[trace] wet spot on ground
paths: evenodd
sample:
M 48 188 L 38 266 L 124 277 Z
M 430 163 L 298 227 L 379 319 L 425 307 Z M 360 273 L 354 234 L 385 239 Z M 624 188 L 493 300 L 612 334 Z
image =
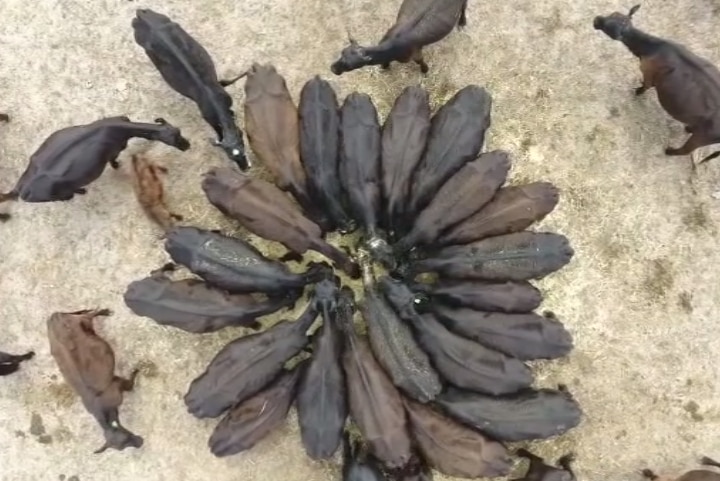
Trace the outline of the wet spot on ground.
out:
M 672 269 L 672 265 L 669 260 L 662 258 L 650 260 L 648 273 L 644 282 L 644 290 L 652 299 L 659 300 L 665 299 L 667 292 L 674 286 L 674 275 Z

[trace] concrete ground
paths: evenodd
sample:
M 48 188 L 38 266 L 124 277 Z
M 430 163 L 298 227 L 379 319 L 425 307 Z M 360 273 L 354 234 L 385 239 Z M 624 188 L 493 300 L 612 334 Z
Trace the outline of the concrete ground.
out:
M 623 46 L 592 30 L 592 17 L 633 5 L 608 1 L 517 0 L 510 2 L 468 2 L 468 27 L 426 51 L 431 72 L 424 80 L 414 65 L 396 66 L 388 74 L 372 68 L 335 78 L 328 67 L 346 41 L 346 25 L 361 44 L 378 40 L 393 20 L 400 1 L 345 0 L 155 1 L 4 0 L 0 5 L 0 109 L 13 117 L 10 124 L 0 126 L 0 185 L 8 190 L 23 170 L 29 156 L 53 130 L 111 115 L 126 115 L 147 122 L 161 115 L 180 127 L 194 144 L 187 154 L 156 144 L 149 152 L 170 170 L 166 185 L 171 205 L 193 224 L 231 231 L 235 228 L 207 203 L 200 188 L 200 176 L 209 166 L 226 164 L 225 158 L 205 140 L 213 136 L 192 103 L 170 89 L 133 40 L 130 25 L 136 7 L 149 7 L 167 13 L 199 39 L 214 56 L 221 77 L 238 73 L 254 61 L 274 62 L 297 99 L 302 83 L 317 73 L 330 80 L 342 96 L 355 89 L 372 95 L 383 117 L 402 88 L 421 80 L 437 105 L 469 82 L 487 86 L 494 98 L 493 122 L 486 149 L 509 149 L 514 159 L 512 182 L 548 180 L 562 188 L 560 207 L 539 227 L 568 235 L 577 251 L 569 267 L 539 283 L 548 296 L 543 306 L 560 315 L 576 338 L 576 348 L 568 359 L 544 364 L 538 371 L 539 386 L 567 382 L 587 413 L 580 427 L 557 439 L 532 444 L 532 448 L 552 458 L 573 449 L 581 481 L 636 480 L 644 466 L 675 474 L 694 465 L 699 454 L 720 457 L 720 401 L 717 324 L 720 278 L 718 241 L 720 161 L 709 162 L 692 174 L 688 157 L 664 157 L 664 146 L 682 142 L 682 129 L 662 112 L 653 92 L 636 100 L 631 91 L 639 82 L 637 63 Z M 216 421 L 197 421 L 186 412 L 182 397 L 188 385 L 224 343 L 239 335 L 239 330 L 199 336 L 164 328 L 131 314 L 121 299 L 126 285 L 166 261 L 159 230 L 147 220 L 134 198 L 126 163 L 119 173 L 108 170 L 84 195 L 68 203 L 11 205 L 14 220 L 0 227 L 1 349 L 15 353 L 34 348 L 38 355 L 17 374 L 0 380 L 0 478 L 4 481 L 57 480 L 91 481 L 184 480 L 314 481 L 338 479 L 339 463 L 314 464 L 302 452 L 294 414 L 282 429 L 245 454 L 217 460 L 206 445 Z M 45 321 L 52 311 L 70 311 L 95 306 L 108 307 L 116 312 L 97 328 L 115 347 L 121 374 L 140 363 L 144 373 L 121 411 L 122 421 L 147 442 L 142 449 L 91 455 L 103 441 L 99 428 L 61 378 L 48 350 Z M 640 28 L 684 42 L 700 54 L 720 62 L 720 39 L 717 34 L 718 3 L 711 0 L 646 1 L 634 20 Z M 229 88 L 242 119 L 242 84 Z M 144 144 L 135 141 L 120 161 Z

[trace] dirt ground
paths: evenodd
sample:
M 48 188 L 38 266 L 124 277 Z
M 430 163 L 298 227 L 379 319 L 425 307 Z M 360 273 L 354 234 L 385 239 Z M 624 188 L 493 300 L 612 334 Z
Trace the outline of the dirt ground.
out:
M 372 94 L 383 117 L 403 87 L 421 81 L 437 105 L 470 82 L 486 86 L 494 97 L 493 123 L 485 149 L 504 148 L 513 155 L 512 182 L 549 180 L 563 189 L 559 207 L 540 227 L 569 236 L 577 254 L 569 267 L 539 283 L 547 296 L 543 307 L 559 314 L 576 338 L 576 350 L 565 360 L 547 363 L 538 368 L 538 385 L 568 384 L 587 414 L 581 425 L 563 437 L 531 444 L 533 449 L 552 457 L 575 450 L 580 481 L 638 480 L 643 467 L 676 473 L 693 465 L 700 454 L 720 457 L 720 365 L 714 357 L 720 351 L 716 315 L 720 293 L 718 202 L 712 194 L 720 189 L 720 161 L 709 162 L 692 174 L 689 157 L 665 158 L 663 148 L 683 141 L 682 129 L 661 111 L 653 92 L 636 100 L 631 91 L 639 82 L 637 63 L 623 46 L 592 29 L 592 18 L 633 4 L 607 1 L 516 0 L 505 2 L 469 2 L 467 27 L 426 51 L 431 73 L 423 79 L 415 65 L 395 66 L 387 74 L 374 67 L 335 78 L 328 68 L 346 42 L 346 25 L 361 44 L 378 40 L 393 20 L 400 1 L 343 0 L 153 1 L 4 0 L 0 5 L 0 109 L 12 117 L 11 124 L 0 126 L 0 185 L 9 189 L 38 145 L 54 130 L 116 114 L 147 122 L 161 115 L 181 128 L 194 147 L 184 154 L 157 144 L 148 152 L 170 170 L 166 183 L 171 204 L 194 225 L 238 231 L 207 203 L 200 188 L 200 176 L 208 167 L 228 162 L 207 140 L 213 135 L 193 104 L 169 88 L 134 41 L 130 24 L 136 7 L 149 7 L 168 14 L 200 40 L 213 55 L 221 76 L 235 75 L 254 61 L 273 62 L 285 77 L 296 100 L 303 83 L 317 73 L 330 80 L 341 96 L 355 90 Z M 64 204 L 12 204 L 13 221 L 0 226 L 0 317 L 4 321 L 0 349 L 12 352 L 34 349 L 38 355 L 17 374 L 3 379 L 0 400 L 0 479 L 7 481 L 54 480 L 92 481 L 181 480 L 315 481 L 338 479 L 339 462 L 311 462 L 301 450 L 294 413 L 283 428 L 245 454 L 217 460 L 206 448 L 215 421 L 198 421 L 187 413 L 181 396 L 222 344 L 242 333 L 238 330 L 200 336 L 164 328 L 132 314 L 121 301 L 125 286 L 166 261 L 159 230 L 147 220 L 134 199 L 126 161 L 120 172 L 107 171 L 85 196 Z M 136 391 L 128 395 L 120 416 L 126 426 L 146 438 L 143 449 L 91 455 L 102 443 L 101 430 L 62 380 L 48 350 L 45 321 L 52 311 L 71 311 L 96 306 L 111 308 L 116 313 L 97 328 L 116 349 L 121 374 L 143 365 Z M 720 61 L 720 40 L 716 30 L 720 5 L 713 0 L 646 1 L 636 16 L 636 26 L 678 40 L 714 61 Z M 242 119 L 242 83 L 229 88 Z M 120 162 L 146 144 L 134 141 Z

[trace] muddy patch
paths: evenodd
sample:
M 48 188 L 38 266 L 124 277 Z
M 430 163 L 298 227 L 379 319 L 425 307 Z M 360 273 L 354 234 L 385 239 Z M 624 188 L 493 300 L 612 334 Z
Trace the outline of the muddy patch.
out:
M 158 367 L 154 362 L 147 360 L 143 360 L 138 362 L 136 366 L 139 370 L 143 377 L 150 378 L 155 378 L 159 376 L 159 371 Z
M 700 407 L 697 402 L 693 401 L 688 401 L 682 408 L 687 412 L 688 412 L 693 421 L 700 422 L 704 420 L 704 416 L 699 413 Z
M 42 417 L 38 413 L 33 413 L 31 417 L 31 421 L 29 431 L 31 435 L 35 436 L 38 442 L 42 444 L 51 444 L 53 439 L 52 436 L 47 434 L 45 426 L 44 426 Z
M 70 386 L 65 383 L 53 383 L 48 386 L 49 397 L 55 401 L 59 407 L 67 408 L 76 402 L 76 395 Z
M 536 143 L 531 134 L 526 134 L 521 141 L 519 146 L 520 150 L 523 154 L 527 154 L 529 152 L 530 148 L 536 145 Z
M 672 288 L 674 284 L 674 276 L 671 263 L 668 259 L 660 258 L 650 261 L 649 271 L 646 276 L 643 286 L 645 293 L 653 300 L 665 300 L 668 293 Z
M 682 223 L 692 232 L 700 232 L 708 229 L 710 221 L 703 205 L 699 203 L 696 203 L 682 216 Z
M 692 294 L 688 292 L 682 291 L 678 296 L 678 306 L 685 312 L 689 314 L 693 312 L 692 298 Z
M 429 83 L 425 87 L 431 94 L 429 99 L 432 111 L 435 112 L 443 105 L 449 101 L 458 91 L 458 90 L 465 86 L 459 86 L 445 78 L 441 78 L 436 82 Z

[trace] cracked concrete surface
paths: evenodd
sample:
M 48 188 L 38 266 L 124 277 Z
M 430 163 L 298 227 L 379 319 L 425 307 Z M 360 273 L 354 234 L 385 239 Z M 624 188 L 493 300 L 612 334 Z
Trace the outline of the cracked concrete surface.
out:
M 569 267 L 539 283 L 547 296 L 543 306 L 563 319 L 576 338 L 576 350 L 565 360 L 538 364 L 538 386 L 567 382 L 587 413 L 583 424 L 563 437 L 531 444 L 534 450 L 554 458 L 570 449 L 576 452 L 579 480 L 640 480 L 639 470 L 646 467 L 675 474 L 690 467 L 701 453 L 720 458 L 720 418 L 717 310 L 720 293 L 718 201 L 711 196 L 720 183 L 720 161 L 711 161 L 692 174 L 688 157 L 665 158 L 664 146 L 682 142 L 682 129 L 662 112 L 652 91 L 640 99 L 631 95 L 640 78 L 637 63 L 622 45 L 591 29 L 593 16 L 632 6 L 612 1 L 517 0 L 510 2 L 468 2 L 468 27 L 427 50 L 431 73 L 423 80 L 414 65 L 396 66 L 387 74 L 374 68 L 334 77 L 328 67 L 346 41 L 345 24 L 361 44 L 377 40 L 393 20 L 400 1 L 343 0 L 151 1 L 4 0 L 0 5 L 0 107 L 13 121 L 0 127 L 0 177 L 3 190 L 11 186 L 40 142 L 56 129 L 110 115 L 126 115 L 147 122 L 161 115 L 181 128 L 194 144 L 185 154 L 158 144 L 149 149 L 153 159 L 171 169 L 165 184 L 172 207 L 192 224 L 240 232 L 207 203 L 200 188 L 200 176 L 208 167 L 228 162 L 207 140 L 212 134 L 192 103 L 170 89 L 133 40 L 130 25 L 136 7 L 149 7 L 168 14 L 200 40 L 213 55 L 221 77 L 237 73 L 254 61 L 272 61 L 285 77 L 296 100 L 303 83 L 317 73 L 330 80 L 342 97 L 355 89 L 372 95 L 383 117 L 402 88 L 421 80 L 436 105 L 470 82 L 488 87 L 494 98 L 493 121 L 486 149 L 501 148 L 513 153 L 512 182 L 548 180 L 562 189 L 560 206 L 539 227 L 569 236 L 577 254 Z M 13 221 L 0 226 L 1 349 L 15 353 L 34 348 L 38 355 L 0 383 L 0 478 L 5 481 L 57 480 L 126 481 L 268 480 L 311 481 L 338 479 L 338 462 L 312 463 L 301 450 L 294 413 L 283 427 L 247 453 L 222 459 L 212 457 L 206 442 L 216 422 L 195 420 L 186 412 L 181 395 L 222 345 L 242 332 L 237 330 L 199 336 L 161 327 L 131 314 L 121 301 L 125 285 L 166 261 L 159 230 L 148 221 L 135 200 L 126 161 L 119 172 L 108 171 L 81 196 L 69 203 L 12 205 Z M 144 366 L 136 391 L 127 396 L 121 415 L 126 426 L 146 438 L 143 449 L 91 455 L 102 442 L 101 431 L 60 377 L 47 345 L 45 320 L 54 310 L 75 310 L 96 305 L 116 311 L 97 328 L 116 349 L 120 373 Z M 664 2 L 647 0 L 635 17 L 636 26 L 680 41 L 714 61 L 720 61 L 720 42 L 716 29 L 719 7 L 714 0 Z M 242 85 L 229 88 L 242 119 Z M 121 158 L 121 163 L 144 144 L 135 141 Z M 266 252 L 282 252 L 278 246 L 263 245 Z

